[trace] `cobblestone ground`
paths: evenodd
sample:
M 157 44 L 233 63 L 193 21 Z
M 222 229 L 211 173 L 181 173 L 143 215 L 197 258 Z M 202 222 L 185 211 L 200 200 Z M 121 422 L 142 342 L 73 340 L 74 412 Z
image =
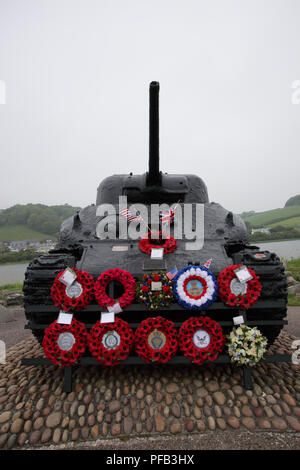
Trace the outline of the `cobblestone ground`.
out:
M 254 432 L 300 433 L 300 366 L 291 364 L 262 364 L 253 369 L 254 390 L 244 391 L 241 369 L 232 365 L 180 366 L 122 366 L 106 368 L 90 366 L 73 368 L 73 392 L 67 394 L 62 391 L 63 370 L 55 366 L 20 366 L 21 357 L 37 357 L 42 355 L 42 349 L 33 337 L 21 342 L 9 349 L 6 365 L 0 366 L 0 448 L 5 449 L 60 445 L 69 442 L 79 445 L 84 442 L 108 438 L 168 435 L 188 436 L 210 432 L 221 433 L 249 431 Z M 292 353 L 290 346 L 295 337 L 283 332 L 269 352 Z

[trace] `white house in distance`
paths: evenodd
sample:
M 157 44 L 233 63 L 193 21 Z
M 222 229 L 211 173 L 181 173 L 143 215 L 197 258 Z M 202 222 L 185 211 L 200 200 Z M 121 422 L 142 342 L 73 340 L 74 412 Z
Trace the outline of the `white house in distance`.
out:
M 253 234 L 257 232 L 266 233 L 270 233 L 270 229 L 266 228 L 258 228 L 254 229 L 252 228 L 251 234 Z
M 54 249 L 56 245 L 56 241 L 51 239 L 49 239 L 41 243 L 37 240 L 29 240 L 15 241 L 9 242 L 5 245 L 11 250 L 9 251 L 16 252 L 23 251 L 29 248 L 31 248 L 37 252 L 43 253 L 47 253 L 50 250 Z

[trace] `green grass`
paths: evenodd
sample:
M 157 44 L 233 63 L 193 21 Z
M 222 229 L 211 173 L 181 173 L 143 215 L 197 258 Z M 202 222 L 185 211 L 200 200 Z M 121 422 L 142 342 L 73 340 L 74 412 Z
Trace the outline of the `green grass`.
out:
M 300 282 L 300 278 L 298 273 L 300 273 L 300 258 L 296 258 L 298 259 L 293 259 L 286 261 L 287 265 L 286 271 L 290 271 L 292 275 L 292 277 L 299 282 Z M 288 294 L 288 306 L 300 306 L 300 297 L 298 294 L 298 296 L 294 294 Z
M 286 261 L 287 265 L 286 271 L 290 271 L 292 276 L 296 281 L 300 282 L 300 258 L 296 259 L 293 259 Z
M 300 306 L 300 296 L 296 297 L 298 296 L 292 294 L 288 294 L 288 306 Z
M 295 228 L 299 228 L 300 226 L 300 216 L 295 217 L 289 218 L 288 219 L 268 225 L 269 228 L 275 227 L 279 225 L 284 227 Z
M 287 261 L 287 265 L 289 269 L 292 268 L 298 268 L 296 269 L 300 270 L 300 258 L 296 258 L 298 259 L 292 259 Z
M 17 291 L 21 291 L 23 287 L 23 282 L 17 282 L 19 283 L 11 284 L 1 285 L 0 287 L 0 291 L 4 290 Z
M 53 239 L 53 236 L 36 231 L 29 228 L 24 225 L 17 225 L 13 226 L 8 226 L 0 227 L 0 241 L 18 241 L 22 240 L 35 239 L 40 241 L 46 239 Z
M 259 213 L 254 213 L 256 214 L 244 218 L 244 220 L 250 223 L 253 228 L 259 228 L 269 226 L 272 224 L 283 225 L 283 221 L 287 219 L 295 218 L 300 216 L 300 206 L 291 206 L 289 207 L 281 208 L 267 211 Z

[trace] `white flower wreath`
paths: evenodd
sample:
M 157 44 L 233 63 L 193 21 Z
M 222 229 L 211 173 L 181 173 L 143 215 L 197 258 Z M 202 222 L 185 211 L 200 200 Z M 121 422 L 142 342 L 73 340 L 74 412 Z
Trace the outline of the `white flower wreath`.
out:
M 188 309 L 202 309 L 207 307 L 214 302 L 217 296 L 217 282 L 212 272 L 202 266 L 187 266 L 178 272 L 174 279 L 174 294 L 179 304 Z
M 255 327 L 251 328 L 245 325 L 241 325 L 238 327 L 234 327 L 230 334 L 227 335 L 228 343 L 227 342 L 228 352 L 231 358 L 231 361 L 241 365 L 253 366 L 263 359 L 267 350 L 267 338 L 263 336 L 261 332 Z

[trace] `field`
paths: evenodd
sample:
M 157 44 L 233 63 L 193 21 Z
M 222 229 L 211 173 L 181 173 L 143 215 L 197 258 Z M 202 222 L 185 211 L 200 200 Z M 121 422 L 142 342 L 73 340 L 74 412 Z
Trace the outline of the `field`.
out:
M 287 261 L 287 266 L 286 270 L 290 272 L 291 272 L 292 276 L 299 282 L 300 282 L 300 258 L 296 259 L 294 259 Z
M 299 225 L 300 217 L 300 206 L 291 206 L 289 207 L 281 208 L 254 214 L 250 216 L 244 218 L 244 220 L 250 223 L 253 228 L 257 228 L 273 226 L 278 225 L 283 225 L 287 227 L 296 227 L 296 225 Z M 291 225 L 287 225 L 289 220 L 292 221 Z
M 53 239 L 54 237 L 31 229 L 23 225 L 17 225 L 13 226 L 6 226 L 0 227 L 0 241 L 16 241 L 32 239 L 40 240 L 49 239 Z
M 292 217 L 276 223 L 268 225 L 269 228 L 271 228 L 279 225 L 284 227 L 295 228 L 299 228 L 300 226 L 300 216 L 296 216 L 298 217 Z

